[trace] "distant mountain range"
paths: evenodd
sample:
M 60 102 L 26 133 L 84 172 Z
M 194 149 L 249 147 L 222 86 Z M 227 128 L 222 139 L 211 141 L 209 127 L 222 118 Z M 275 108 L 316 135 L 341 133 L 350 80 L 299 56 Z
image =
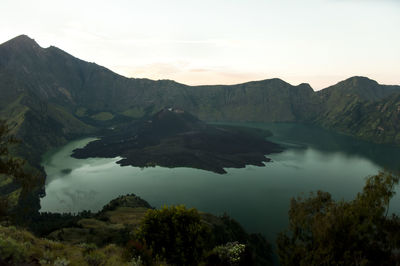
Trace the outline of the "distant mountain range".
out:
M 381 85 L 374 81 L 364 77 L 353 77 L 325 89 L 315 92 L 308 83 L 293 86 L 280 79 L 273 79 L 251 82 L 235 85 L 189 86 L 169 80 L 158 80 L 126 78 L 96 64 L 83 61 L 53 46 L 44 49 L 28 36 L 22 35 L 0 45 L 0 118 L 8 121 L 13 131 L 25 144 L 17 151 L 34 165 L 40 165 L 40 155 L 50 148 L 63 143 L 72 138 L 95 133 L 104 128 L 154 114 L 165 107 L 175 107 L 183 109 L 206 121 L 304 122 L 317 125 L 374 142 L 400 145 L 400 86 Z

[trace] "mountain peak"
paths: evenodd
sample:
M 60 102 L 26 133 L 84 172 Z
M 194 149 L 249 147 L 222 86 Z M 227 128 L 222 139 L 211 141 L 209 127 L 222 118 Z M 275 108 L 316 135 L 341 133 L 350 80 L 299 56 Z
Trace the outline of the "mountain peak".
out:
M 359 76 L 353 76 L 341 82 L 345 83 L 349 83 L 355 85 L 353 86 L 369 84 L 377 85 L 378 83 L 374 80 L 367 78 L 369 77 Z
M 1 46 L 6 46 L 8 47 L 20 49 L 21 48 L 27 48 L 34 49 L 41 48 L 37 42 L 33 39 L 26 35 L 20 35 L 0 45 Z
M 357 95 L 361 99 L 370 101 L 374 101 L 382 99 L 394 93 L 398 93 L 398 88 L 395 86 L 386 86 L 380 85 L 377 81 L 361 76 L 353 76 L 336 84 L 325 89 L 319 92 L 327 95 L 336 94 L 338 98 L 351 95 Z

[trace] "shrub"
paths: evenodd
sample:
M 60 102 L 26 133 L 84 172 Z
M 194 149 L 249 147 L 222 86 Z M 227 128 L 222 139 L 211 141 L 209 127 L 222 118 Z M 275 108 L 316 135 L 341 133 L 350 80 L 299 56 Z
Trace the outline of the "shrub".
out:
M 383 172 L 368 178 L 362 192 L 358 194 L 354 200 L 348 202 L 333 200 L 329 193 L 319 191 L 308 198 L 302 198 L 292 199 L 289 215 L 289 228 L 280 234 L 277 240 L 278 253 L 281 265 L 399 265 L 398 252 L 400 245 L 400 220 L 398 216 L 387 217 L 388 213 L 390 200 L 395 193 L 395 187 L 399 182 L 400 176 Z
M 237 242 L 230 242 L 225 245 L 218 246 L 213 249 L 212 254 L 213 254 L 217 255 L 220 263 L 226 265 L 237 265 L 241 262 L 241 258 L 244 254 L 246 246 Z
M 14 240 L 15 239 L 9 238 L 4 238 L 0 235 L 0 260 L 4 262 L 8 262 L 19 263 L 23 262 L 28 261 L 29 257 L 27 246 L 19 243 Z
M 137 241 L 132 240 L 127 243 L 124 256 L 128 261 L 134 262 L 137 264 L 139 260 L 141 264 L 142 265 L 151 265 L 153 264 L 152 253 L 145 245 Z
M 83 248 L 84 250 L 81 252 L 85 255 L 87 255 L 93 252 L 97 249 L 97 246 L 93 243 L 83 243 L 79 244 L 79 247 Z
M 203 257 L 206 247 L 206 239 L 210 231 L 207 225 L 202 222 L 199 214 L 196 209 L 188 209 L 182 206 L 172 206 L 169 208 L 165 206 L 159 210 L 149 210 L 146 215 L 139 228 L 137 234 L 139 240 L 150 248 L 155 255 L 165 259 L 168 263 L 176 265 L 190 265 L 198 263 Z
M 104 254 L 97 251 L 93 251 L 89 253 L 84 257 L 84 258 L 88 265 L 95 266 L 100 266 L 105 264 L 106 260 L 106 258 Z
M 68 266 L 70 264 L 69 260 L 65 259 L 66 258 L 61 258 L 57 257 L 57 258 L 54 262 L 54 266 Z

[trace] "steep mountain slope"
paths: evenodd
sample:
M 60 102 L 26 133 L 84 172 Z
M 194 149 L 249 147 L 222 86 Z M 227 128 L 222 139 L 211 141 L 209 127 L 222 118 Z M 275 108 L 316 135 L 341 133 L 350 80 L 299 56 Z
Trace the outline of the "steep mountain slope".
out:
M 386 85 L 381 85 L 377 83 L 377 82 L 366 77 L 356 76 L 347 79 L 327 88 L 322 90 L 316 93 L 325 100 L 329 100 L 329 103 L 332 104 L 334 100 L 340 100 L 340 97 L 347 96 L 356 96 L 363 100 L 370 101 L 375 101 L 383 99 L 392 94 L 400 92 L 400 86 Z
M 316 121 L 319 125 L 350 135 L 378 143 L 380 143 L 400 145 L 400 93 L 396 93 L 378 101 L 364 101 L 357 98 L 353 98 L 341 109 L 337 108 L 333 108 L 320 116 Z
M 374 81 L 364 77 L 353 77 L 334 85 L 316 93 L 321 101 L 321 110 L 317 117 L 313 122 L 323 127 L 378 143 L 383 143 L 400 144 L 400 134 L 398 138 L 397 136 L 400 132 L 398 126 L 398 99 L 400 92 L 400 86 L 393 86 L 381 85 Z
M 107 111 L 112 113 L 135 114 L 139 115 L 148 112 L 155 112 L 166 106 L 175 105 L 196 114 L 212 115 L 208 120 L 226 119 L 235 117 L 230 113 L 239 111 L 243 114 L 241 119 L 246 120 L 257 119 L 261 121 L 288 120 L 295 120 L 299 111 L 303 110 L 309 98 L 313 91 L 309 85 L 304 84 L 293 86 L 281 80 L 276 79 L 253 82 L 231 86 L 207 86 L 191 87 L 168 80 L 154 81 L 146 79 L 129 79 L 116 74 L 100 66 L 80 60 L 54 47 L 43 49 L 33 40 L 26 36 L 20 36 L 5 43 L 0 46 L 0 72 L 11 81 L 1 80 L 1 84 L 9 84 L 1 87 L 1 95 L 7 95 L 7 102 L 15 99 L 23 92 L 29 91 L 40 99 L 62 106 L 75 113 L 79 107 L 82 115 Z M 262 116 L 247 117 L 252 114 L 261 112 Z
M 230 86 L 209 86 L 191 87 L 191 92 L 199 107 L 193 112 L 204 120 L 247 121 L 258 121 L 262 122 L 281 121 L 293 121 L 302 120 L 315 110 L 314 97 L 314 92 L 308 84 L 301 84 L 297 86 L 293 86 L 279 79 L 272 79 L 252 82 Z
M 188 86 L 167 80 L 154 81 L 146 79 L 128 79 L 98 65 L 80 60 L 55 47 L 41 48 L 32 38 L 22 35 L 0 45 L 0 117 L 8 121 L 19 138 L 24 139 L 23 155 L 36 164 L 40 161 L 38 156 L 50 147 L 61 144 L 69 138 L 92 133 L 99 126 L 109 126 L 119 122 L 134 119 L 153 114 L 166 106 L 180 107 L 207 121 L 227 120 L 236 121 L 292 121 L 303 120 L 317 107 L 313 103 L 314 92 L 308 84 L 293 86 L 279 79 L 252 82 L 231 86 Z
M 400 90 L 400 86 L 386 86 L 362 77 L 353 77 L 316 93 L 307 83 L 293 86 L 279 79 L 262 80 L 229 86 L 189 86 L 168 80 L 154 80 L 126 78 L 98 65 L 80 60 L 55 47 L 43 48 L 27 36 L 22 35 L 0 45 L 0 118 L 9 120 L 14 132 L 22 139 L 28 143 L 29 153 L 41 154 L 50 147 L 61 144 L 69 138 L 92 133 L 100 127 L 109 127 L 119 123 L 151 115 L 168 106 L 181 108 L 195 115 L 205 121 L 255 121 L 259 122 L 282 121 L 292 121 L 313 123 L 345 133 L 360 136 L 364 124 L 356 121 L 366 106 L 378 101 L 384 101 Z M 379 134 L 379 142 L 388 142 L 392 137 L 386 138 L 386 131 L 379 131 L 375 134 L 365 134 L 365 138 L 376 142 Z M 349 130 L 350 125 L 355 129 Z

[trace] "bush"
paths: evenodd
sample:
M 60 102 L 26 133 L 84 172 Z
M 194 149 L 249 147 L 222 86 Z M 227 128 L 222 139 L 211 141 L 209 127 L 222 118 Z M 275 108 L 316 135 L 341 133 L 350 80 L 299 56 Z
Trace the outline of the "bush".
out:
M 153 263 L 152 254 L 150 250 L 144 245 L 141 243 L 137 241 L 132 240 L 127 243 L 125 250 L 125 256 L 126 260 L 131 261 L 133 264 L 134 260 L 137 265 L 139 260 L 140 260 L 141 265 L 152 265 Z
M 84 258 L 88 265 L 94 266 L 98 266 L 105 265 L 106 260 L 106 256 L 104 254 L 97 251 L 93 251 L 89 253 L 84 257 Z
M 237 242 L 229 242 L 225 245 L 223 245 L 215 247 L 212 252 L 210 257 L 214 257 L 213 258 L 218 264 L 227 265 L 239 265 L 242 260 L 242 255 L 243 257 L 246 247 L 246 246 Z
M 197 264 L 203 257 L 206 247 L 207 236 L 211 230 L 202 222 L 199 214 L 196 209 L 187 209 L 183 206 L 173 206 L 169 208 L 166 206 L 159 210 L 149 210 L 146 215 L 139 228 L 137 234 L 138 239 L 152 250 L 155 255 L 165 259 L 168 263 L 176 265 L 188 265 Z
M 21 244 L 15 241 L 14 239 L 10 238 L 4 238 L 0 235 L 0 262 L 8 262 L 19 263 L 28 261 L 29 257 L 27 245 Z
M 68 266 L 70 264 L 69 260 L 68 260 L 64 258 L 60 258 L 58 256 L 56 260 L 55 260 L 53 265 L 56 266 Z
M 329 193 L 319 191 L 308 198 L 302 198 L 292 199 L 289 215 L 289 229 L 280 234 L 277 240 L 278 253 L 281 265 L 398 265 L 400 262 L 397 256 L 400 245 L 400 221 L 398 216 L 387 217 L 390 200 L 395 193 L 395 187 L 399 181 L 399 177 L 390 173 L 380 173 L 375 176 L 369 177 L 362 192 L 358 194 L 354 200 L 348 202 L 342 201 L 334 201 Z

